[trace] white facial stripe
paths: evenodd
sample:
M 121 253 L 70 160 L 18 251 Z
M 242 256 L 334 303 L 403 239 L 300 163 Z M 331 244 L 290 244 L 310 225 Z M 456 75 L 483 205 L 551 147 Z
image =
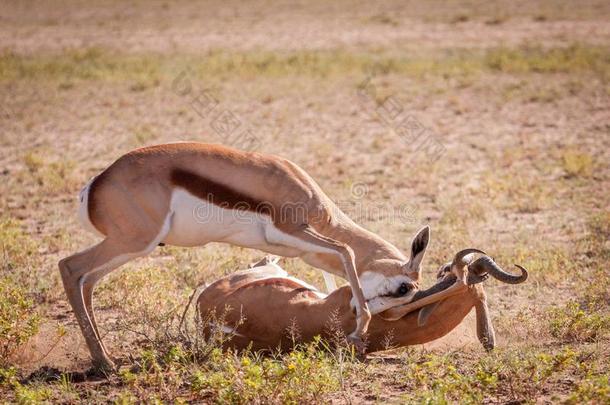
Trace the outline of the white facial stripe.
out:
M 380 300 L 384 301 L 390 298 L 382 297 L 394 293 L 399 288 L 401 283 L 412 283 L 412 280 L 408 276 L 401 274 L 393 276 L 387 277 L 379 273 L 368 271 L 361 274 L 359 278 L 365 298 L 369 303 L 369 307 L 374 300 Z M 356 303 L 353 297 L 350 304 L 355 307 Z
M 383 288 L 386 277 L 379 273 L 367 271 L 367 272 L 362 273 L 359 277 L 360 282 L 365 299 L 370 299 L 370 298 L 378 296 Z
M 367 271 L 361 274 L 359 278 L 365 298 L 368 299 L 382 295 L 386 295 L 393 292 L 404 282 L 411 283 L 412 281 L 408 276 L 401 274 L 388 277 L 376 272 Z

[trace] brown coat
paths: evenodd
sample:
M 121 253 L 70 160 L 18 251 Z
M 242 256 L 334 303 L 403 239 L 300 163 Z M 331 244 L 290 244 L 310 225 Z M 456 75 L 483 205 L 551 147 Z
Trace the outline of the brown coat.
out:
M 198 297 L 198 308 L 204 321 L 212 314 L 223 319 L 225 328 L 234 329 L 235 334 L 224 346 L 242 350 L 251 344 L 253 350 L 273 350 L 279 347 L 285 351 L 293 346 L 292 336 L 296 336 L 296 343 L 309 342 L 317 335 L 330 339 L 333 330 L 339 329 L 347 335 L 356 325 L 356 317 L 350 305 L 352 295 L 349 287 L 345 286 L 325 297 L 305 286 L 298 280 L 268 272 L 264 275 L 264 268 L 257 268 L 227 276 L 206 288 Z M 396 347 L 426 343 L 444 336 L 457 326 L 473 308 L 477 307 L 478 330 L 489 323 L 485 302 L 485 294 L 481 284 L 472 286 L 464 293 L 447 298 L 438 305 L 424 326 L 418 326 L 418 310 L 407 315 L 396 321 L 387 321 L 377 315 L 373 317 L 369 326 L 367 353 L 388 349 L 388 337 L 392 337 L 389 345 Z

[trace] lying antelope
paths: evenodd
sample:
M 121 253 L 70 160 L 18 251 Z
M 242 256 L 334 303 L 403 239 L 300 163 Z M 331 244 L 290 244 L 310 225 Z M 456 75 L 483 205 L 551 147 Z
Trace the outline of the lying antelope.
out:
M 100 337 L 92 305 L 92 293 L 97 282 L 104 276 L 129 260 L 149 254 L 157 245 L 200 246 L 212 242 L 222 242 L 256 249 L 286 257 L 300 257 L 308 264 L 347 279 L 353 295 L 352 305 L 357 313 L 356 324 L 349 338 L 359 347 L 363 347 L 361 337 L 367 330 L 371 315 L 410 301 L 416 292 L 421 263 L 429 238 L 428 227 L 422 229 L 413 241 L 409 258 L 389 242 L 357 225 L 338 209 L 308 174 L 292 162 L 279 157 L 241 151 L 221 146 L 196 143 L 174 143 L 137 149 L 121 157 L 87 184 L 80 194 L 80 216 L 86 227 L 105 238 L 99 244 L 59 261 L 59 267 L 65 290 L 96 366 L 100 368 L 112 368 L 113 364 Z M 467 289 L 463 277 L 458 277 L 453 288 L 459 290 Z
M 351 308 L 351 291 L 347 286 L 338 289 L 326 296 L 304 282 L 289 276 L 281 267 L 272 262 L 265 262 L 262 266 L 229 275 L 217 281 L 203 290 L 198 297 L 197 304 L 201 318 L 206 321 L 204 333 L 209 336 L 219 329 L 225 333 L 224 346 L 240 350 L 250 348 L 254 350 L 290 350 L 295 344 L 312 341 L 316 335 L 332 340 L 337 327 L 343 333 L 351 332 L 357 320 Z M 422 344 L 444 336 L 457 326 L 474 306 L 476 314 L 477 336 L 487 350 L 491 350 L 496 343 L 482 283 L 489 275 L 504 282 L 515 284 L 526 281 L 527 271 L 520 267 L 522 274 L 517 276 L 505 272 L 492 260 L 485 255 L 468 265 L 457 256 L 453 262 L 440 268 L 435 285 L 426 290 L 418 291 L 412 302 L 403 307 L 398 307 L 372 317 L 368 332 L 367 353 L 388 349 L 388 336 L 392 337 L 392 347 Z M 425 304 L 427 298 L 441 291 L 446 291 L 456 280 L 455 270 L 458 266 L 468 273 L 467 280 L 469 287 L 432 304 Z M 215 319 L 222 319 L 223 324 L 218 325 Z

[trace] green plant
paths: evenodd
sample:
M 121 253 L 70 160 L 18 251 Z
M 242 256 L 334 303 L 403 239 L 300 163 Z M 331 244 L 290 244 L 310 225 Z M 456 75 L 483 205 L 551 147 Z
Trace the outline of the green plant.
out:
M 510 398 L 515 401 L 534 401 L 540 394 L 540 390 L 552 379 L 567 369 L 575 366 L 578 361 L 577 353 L 567 347 L 561 352 L 554 354 L 543 351 L 533 350 L 509 349 L 500 351 L 484 358 L 479 362 L 480 366 L 486 373 L 497 377 L 498 389 L 507 393 Z
M 449 77 L 460 77 L 487 71 L 516 74 L 535 73 L 589 73 L 605 78 L 610 74 L 610 59 L 606 47 L 574 43 L 570 46 L 548 48 L 543 46 L 497 47 L 484 52 L 464 48 L 442 53 L 409 53 L 403 56 L 398 56 L 386 51 L 378 52 L 355 52 L 344 49 L 302 50 L 287 52 L 261 51 L 231 51 L 223 49 L 210 50 L 204 55 L 173 54 L 169 56 L 157 53 L 120 53 L 101 48 L 91 48 L 80 50 L 68 50 L 54 54 L 24 55 L 6 51 L 0 53 L 0 81 L 51 79 L 60 83 L 84 81 L 129 82 L 131 91 L 142 91 L 158 85 L 164 80 L 174 81 L 183 72 L 188 72 L 188 80 L 233 77 L 241 78 L 295 76 L 329 77 L 351 73 L 364 73 L 372 71 L 383 74 L 397 73 L 403 75 L 420 77 L 426 75 Z M 393 24 L 393 20 L 382 17 L 373 20 L 386 24 Z M 467 16 L 456 16 L 455 22 L 463 21 Z
M 574 404 L 574 405 L 586 403 L 594 403 L 605 404 L 610 403 L 610 389 L 609 376 L 607 375 L 588 375 L 576 385 L 576 388 L 566 401 L 567 404 Z
M 485 390 L 494 388 L 497 383 L 497 377 L 479 366 L 467 371 L 459 368 L 459 359 L 451 356 L 439 356 L 431 354 L 415 361 L 411 360 L 404 373 L 404 381 L 410 389 L 405 398 L 408 402 L 421 403 L 450 403 L 454 402 L 465 403 L 479 403 L 483 400 Z
M 22 229 L 18 222 L 9 218 L 0 219 L 0 254 L 2 258 L 0 269 L 0 367 L 8 366 L 10 360 L 10 356 L 33 336 L 37 333 L 40 319 L 34 307 L 34 302 L 29 295 L 22 279 L 21 269 L 29 263 L 31 254 L 35 251 L 35 245 Z
M 489 172 L 485 179 L 485 190 L 495 206 L 501 208 L 512 209 L 520 213 L 535 213 L 547 208 L 551 205 L 552 201 L 553 189 L 548 186 L 528 176 L 507 172 L 500 175 L 496 172 Z
M 32 239 L 26 233 L 18 221 L 9 217 L 0 218 L 0 251 L 1 259 L 0 276 L 4 272 L 11 272 L 26 265 L 29 261 L 30 257 L 36 250 L 36 245 Z
M 582 306 L 574 300 L 570 300 L 565 306 L 557 307 L 553 307 L 549 309 L 549 327 L 552 335 L 557 338 L 567 341 L 585 342 L 594 340 L 600 336 L 607 333 L 610 329 L 610 316 L 607 312 L 597 311 L 590 307 L 588 308 Z
M 503 47 L 492 49 L 485 54 L 485 62 L 490 69 L 504 72 L 517 73 L 526 73 L 530 72 L 543 73 L 550 73 L 580 71 L 589 71 L 598 73 L 603 76 L 607 76 L 609 72 L 609 58 L 605 50 L 580 44 L 573 44 L 566 47 L 560 47 L 548 49 L 541 46 L 525 46 L 518 48 L 507 48 Z
M 592 156 L 586 153 L 579 152 L 572 150 L 568 150 L 563 153 L 562 157 L 562 161 L 563 167 L 569 178 L 570 177 L 574 177 L 581 176 L 585 177 L 591 175 L 593 168 L 593 160 Z
M 290 403 L 320 401 L 320 395 L 340 389 L 340 377 L 335 356 L 324 350 L 320 350 L 318 344 L 314 343 L 296 349 L 287 354 L 264 357 L 252 353 L 236 354 L 224 354 L 219 351 L 214 352 L 204 367 L 193 372 L 190 379 L 192 391 L 223 403 L 246 403 L 255 402 Z
M 23 156 L 23 162 L 26 167 L 25 178 L 33 182 L 44 190 L 45 193 L 57 193 L 63 191 L 68 191 L 72 189 L 76 181 L 74 177 L 74 173 L 76 165 L 74 161 L 64 158 L 52 161 L 46 159 L 38 153 L 33 152 L 29 152 Z
M 51 388 L 40 384 L 36 384 L 31 386 L 27 386 L 20 383 L 18 377 L 18 373 L 16 369 L 11 367 L 12 368 L 4 369 L 0 368 L 0 395 L 3 393 L 2 388 L 8 389 L 7 392 L 11 392 L 15 403 L 22 404 L 34 404 L 41 403 L 51 398 L 53 394 Z M 3 400 L 9 398 L 2 398 Z
M 37 333 L 40 320 L 39 316 L 35 310 L 33 301 L 27 297 L 26 291 L 15 284 L 11 278 L 3 276 L 0 280 L 0 368 L 8 365 L 10 357 L 15 351 Z
M 148 125 L 143 125 L 138 127 L 133 130 L 133 137 L 135 142 L 137 146 L 141 146 L 151 142 L 151 141 L 155 139 L 157 135 L 155 133 Z

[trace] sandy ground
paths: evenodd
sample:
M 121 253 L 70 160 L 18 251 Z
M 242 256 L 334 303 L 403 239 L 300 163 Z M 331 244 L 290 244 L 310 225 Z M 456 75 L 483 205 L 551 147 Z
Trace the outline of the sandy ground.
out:
M 503 259 L 532 263 L 546 251 L 569 252 L 586 233 L 588 217 L 609 207 L 610 109 L 607 81 L 597 76 L 570 72 L 513 74 L 483 72 L 467 79 L 439 75 L 416 77 L 391 73 L 372 79 L 379 92 L 396 98 L 401 108 L 431 130 L 445 149 L 440 160 L 431 159 L 399 136 L 379 117 L 373 98 L 359 95 L 358 86 L 368 78 L 364 72 L 350 72 L 325 78 L 284 76 L 192 78 L 196 90 L 211 87 L 220 101 L 219 108 L 231 112 L 256 135 L 258 150 L 287 157 L 306 169 L 353 218 L 406 251 L 416 229 L 427 223 L 433 228 L 428 267 L 433 270 L 457 249 L 469 244 L 496 253 Z M 529 44 L 549 48 L 577 43 L 602 47 L 610 44 L 609 2 L 587 1 L 578 6 L 557 6 L 568 2 L 507 2 L 493 7 L 480 2 L 446 5 L 394 2 L 332 2 L 249 2 L 247 6 L 235 2 L 209 3 L 185 2 L 63 2 L 5 2 L 0 11 L 0 50 L 22 56 L 51 55 L 75 49 L 99 48 L 122 54 L 203 55 L 216 49 L 231 52 L 330 50 L 444 55 L 460 49 L 480 50 Z M 62 369 L 81 370 L 88 368 L 87 352 L 63 294 L 56 269 L 57 260 L 93 243 L 96 238 L 82 231 L 76 219 L 76 194 L 85 181 L 128 150 L 146 144 L 190 140 L 240 146 L 239 141 L 213 131 L 213 117 L 203 117 L 192 109 L 189 96 L 178 95 L 172 85 L 176 75 L 138 92 L 128 82 L 81 80 L 65 87 L 53 79 L 0 80 L 0 215 L 18 220 L 30 236 L 40 242 L 34 276 L 44 285 L 40 306 L 45 317 L 41 331 L 17 357 L 25 371 L 45 365 Z M 550 273 L 533 274 L 530 286 L 520 289 L 488 283 L 492 312 L 497 320 L 529 305 L 534 297 L 540 306 L 555 304 L 571 294 L 573 285 L 559 271 L 559 275 Z M 125 273 L 148 266 L 164 266 L 186 253 L 160 249 L 150 257 L 115 274 L 101 292 L 108 302 L 114 286 Z M 458 346 L 477 347 L 473 317 L 469 317 L 454 333 L 425 347 L 435 351 Z M 569 179 L 561 162 L 566 151 L 576 151 L 591 158 L 593 173 L 584 178 Z M 236 256 L 239 267 L 258 257 L 258 253 L 214 245 L 198 251 L 192 263 L 205 256 L 207 265 L 229 253 Z M 321 275 L 301 264 L 289 262 L 289 270 L 321 286 Z M 134 341 L 122 342 L 113 331 L 107 340 L 114 351 L 124 355 Z M 110 324 L 121 312 L 101 304 L 101 324 Z M 227 268 L 200 269 L 199 283 L 221 275 Z M 35 171 L 29 167 L 32 153 L 44 162 Z M 511 334 L 499 327 L 499 342 L 506 346 Z M 58 324 L 67 329 L 64 337 L 57 337 Z M 396 214 L 403 208 L 410 213 L 406 217 Z
M 531 41 L 549 46 L 581 41 L 606 45 L 610 36 L 610 28 L 607 23 L 608 3 L 601 1 L 583 1 L 578 9 L 557 7 L 560 2 L 536 2 L 520 1 L 495 6 L 481 2 L 447 4 L 435 1 L 422 6 L 416 2 L 331 2 L 249 2 L 247 6 L 231 1 L 211 6 L 196 2 L 137 1 L 119 5 L 112 2 L 101 2 L 84 7 L 81 1 L 63 1 L 59 7 L 43 1 L 8 2 L 1 15 L 4 28 L 0 35 L 1 46 L 21 52 L 36 52 L 72 48 L 100 46 L 124 51 L 199 52 L 215 49 L 262 49 L 283 50 L 339 48 L 358 50 L 379 47 L 416 49 L 513 45 Z

